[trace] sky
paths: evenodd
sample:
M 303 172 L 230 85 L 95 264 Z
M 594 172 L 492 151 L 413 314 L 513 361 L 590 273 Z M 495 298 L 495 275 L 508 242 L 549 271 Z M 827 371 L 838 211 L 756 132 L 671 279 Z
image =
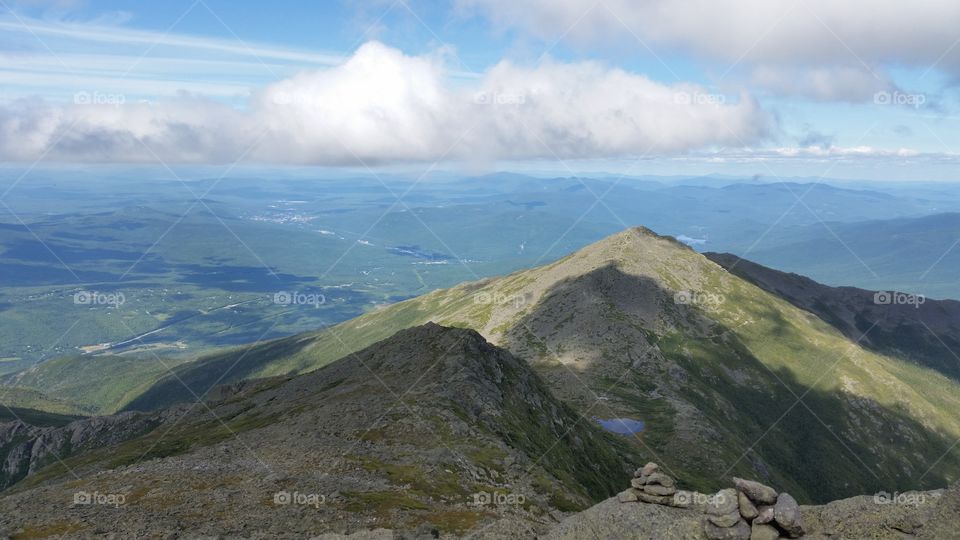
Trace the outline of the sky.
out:
M 718 174 L 912 180 L 955 180 L 960 156 L 960 1 L 816 0 L 323 0 L 315 2 L 224 0 L 170 0 L 163 2 L 56 0 L 0 0 L 0 162 L 26 166 L 47 163 L 225 164 L 259 164 L 403 170 L 420 169 L 602 171 L 624 174 Z

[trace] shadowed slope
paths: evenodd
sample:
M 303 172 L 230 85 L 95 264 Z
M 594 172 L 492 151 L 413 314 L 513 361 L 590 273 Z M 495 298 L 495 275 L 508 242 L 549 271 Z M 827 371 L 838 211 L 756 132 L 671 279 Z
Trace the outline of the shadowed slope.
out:
M 851 287 L 830 287 L 796 274 L 781 272 L 729 254 L 721 253 L 705 253 L 704 255 L 729 271 L 800 308 L 810 312 L 832 325 L 848 337 L 877 352 L 906 359 L 936 370 L 960 381 L 960 359 L 957 355 L 960 350 L 960 301 L 925 299 L 921 302 L 898 304 L 891 291 L 872 291 Z

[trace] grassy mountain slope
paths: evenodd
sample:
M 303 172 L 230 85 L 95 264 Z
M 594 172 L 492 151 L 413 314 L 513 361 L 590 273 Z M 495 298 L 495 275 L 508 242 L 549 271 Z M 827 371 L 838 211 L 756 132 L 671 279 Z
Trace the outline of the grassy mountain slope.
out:
M 671 468 L 691 486 L 708 491 L 721 485 L 728 474 L 765 478 L 808 501 L 826 500 L 864 492 L 942 485 L 957 473 L 960 456 L 952 444 L 960 435 L 960 385 L 935 371 L 861 348 L 828 323 L 734 275 L 682 244 L 644 229 L 630 229 L 543 267 L 436 292 L 379 310 L 321 332 L 300 336 L 297 351 L 285 356 L 247 354 L 227 376 L 227 380 L 310 371 L 409 326 L 433 320 L 441 324 L 473 328 L 493 342 L 530 361 L 558 396 L 586 417 L 641 419 L 648 427 L 634 442 L 641 451 Z M 203 381 L 222 375 L 231 364 L 221 358 L 183 366 L 179 375 L 200 396 L 208 389 Z M 130 408 L 154 408 L 170 403 L 170 396 L 182 396 L 181 381 L 167 377 L 130 404 Z
M 53 398 L 36 390 L 17 387 L 0 387 L 0 411 L 8 408 L 19 408 L 36 410 L 54 414 L 77 415 L 87 414 L 91 411 L 87 411 L 75 404 L 69 403 L 60 399 Z
M 40 468 L 0 497 L 0 531 L 31 533 L 56 525 L 80 535 L 105 527 L 123 536 L 163 537 L 171 531 L 191 531 L 191 535 L 249 536 L 254 529 L 270 536 L 306 537 L 333 530 L 380 527 L 403 529 L 430 524 L 446 534 L 477 528 L 499 519 L 535 526 L 552 523 L 558 511 L 580 510 L 621 490 L 636 456 L 625 442 L 586 421 L 555 397 L 525 362 L 483 340 L 477 332 L 427 325 L 407 330 L 317 371 L 297 377 L 243 382 L 224 389 L 206 407 L 177 407 L 152 417 L 162 422 L 149 433 L 91 450 L 63 455 L 65 461 Z M 127 494 L 121 522 L 115 509 L 101 505 L 75 506 L 66 516 L 56 501 L 75 491 Z M 275 505 L 274 493 L 281 492 L 322 495 L 325 501 L 315 507 Z M 513 501 L 476 506 L 474 493 L 514 495 Z M 101 421 L 128 422 L 136 415 L 115 415 Z
M 14 407 L 0 407 L 0 423 L 10 422 L 18 420 L 34 426 L 45 427 L 59 427 L 84 417 L 73 415 L 52 413 L 30 409 L 26 409 Z
M 924 299 L 923 303 L 903 304 L 895 302 L 889 292 L 878 292 L 850 287 L 832 287 L 820 284 L 803 276 L 774 270 L 730 254 L 706 253 L 704 255 L 729 271 L 813 314 L 832 325 L 849 338 L 879 353 L 911 360 L 920 365 L 934 369 L 956 380 L 960 380 L 960 359 L 955 351 L 960 351 L 960 301 Z
M 91 413 L 108 414 L 114 412 L 151 386 L 160 377 L 168 373 L 168 368 L 183 362 L 183 359 L 168 359 L 158 360 L 151 356 L 141 357 L 110 355 L 95 356 L 71 356 L 47 360 L 22 371 L 0 377 L 0 402 L 5 391 L 11 387 L 20 390 L 33 390 L 54 396 L 70 404 L 76 409 Z

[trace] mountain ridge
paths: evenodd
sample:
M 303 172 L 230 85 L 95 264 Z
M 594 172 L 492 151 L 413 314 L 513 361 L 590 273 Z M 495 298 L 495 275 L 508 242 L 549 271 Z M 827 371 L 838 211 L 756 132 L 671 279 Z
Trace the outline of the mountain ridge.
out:
M 556 398 L 525 362 L 490 344 L 474 331 L 428 324 L 404 330 L 379 343 L 305 375 L 239 382 L 218 389 L 203 406 L 180 405 L 155 413 L 128 413 L 74 422 L 66 427 L 37 433 L 7 455 L 33 454 L 48 439 L 65 440 L 92 423 L 155 422 L 146 430 L 113 431 L 117 438 L 93 447 L 59 446 L 56 456 L 30 467 L 8 492 L 0 493 L 0 533 L 27 535 L 58 523 L 71 536 L 96 536 L 99 529 L 137 537 L 166 534 L 172 531 L 243 536 L 253 530 L 285 537 L 302 537 L 320 530 L 346 531 L 387 525 L 400 529 L 430 526 L 452 535 L 498 521 L 523 530 L 544 527 L 566 512 L 581 509 L 616 492 L 620 478 L 629 475 L 628 448 L 615 436 L 584 420 Z M 73 492 L 124 495 L 124 521 L 116 523 L 116 509 L 95 504 L 60 507 Z M 276 493 L 312 494 L 317 500 L 316 508 L 288 508 L 274 499 Z M 20 423 L 0 424 L 0 429 L 23 429 Z M 483 502 L 499 493 L 494 504 Z M 0 450 L 10 448 L 0 439 Z

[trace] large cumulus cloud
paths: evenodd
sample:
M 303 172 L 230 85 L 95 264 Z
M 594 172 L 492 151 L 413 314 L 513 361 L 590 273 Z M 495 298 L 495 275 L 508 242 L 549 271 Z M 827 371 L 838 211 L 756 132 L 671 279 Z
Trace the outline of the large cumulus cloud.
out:
M 121 161 L 134 162 L 227 162 L 237 160 L 331 165 L 406 161 L 526 159 L 661 155 L 720 146 L 741 147 L 761 140 L 770 133 L 771 119 L 749 96 L 718 96 L 694 85 L 657 83 L 643 76 L 591 62 L 567 64 L 548 61 L 533 68 L 502 62 L 473 80 L 453 82 L 446 72 L 442 53 L 413 57 L 376 42 L 369 42 L 340 66 L 300 74 L 253 92 L 247 106 L 238 109 L 193 96 L 151 103 L 132 103 L 110 97 L 109 91 L 82 93 L 75 103 L 57 104 L 36 100 L 19 100 L 0 108 L 0 158 L 7 160 Z

